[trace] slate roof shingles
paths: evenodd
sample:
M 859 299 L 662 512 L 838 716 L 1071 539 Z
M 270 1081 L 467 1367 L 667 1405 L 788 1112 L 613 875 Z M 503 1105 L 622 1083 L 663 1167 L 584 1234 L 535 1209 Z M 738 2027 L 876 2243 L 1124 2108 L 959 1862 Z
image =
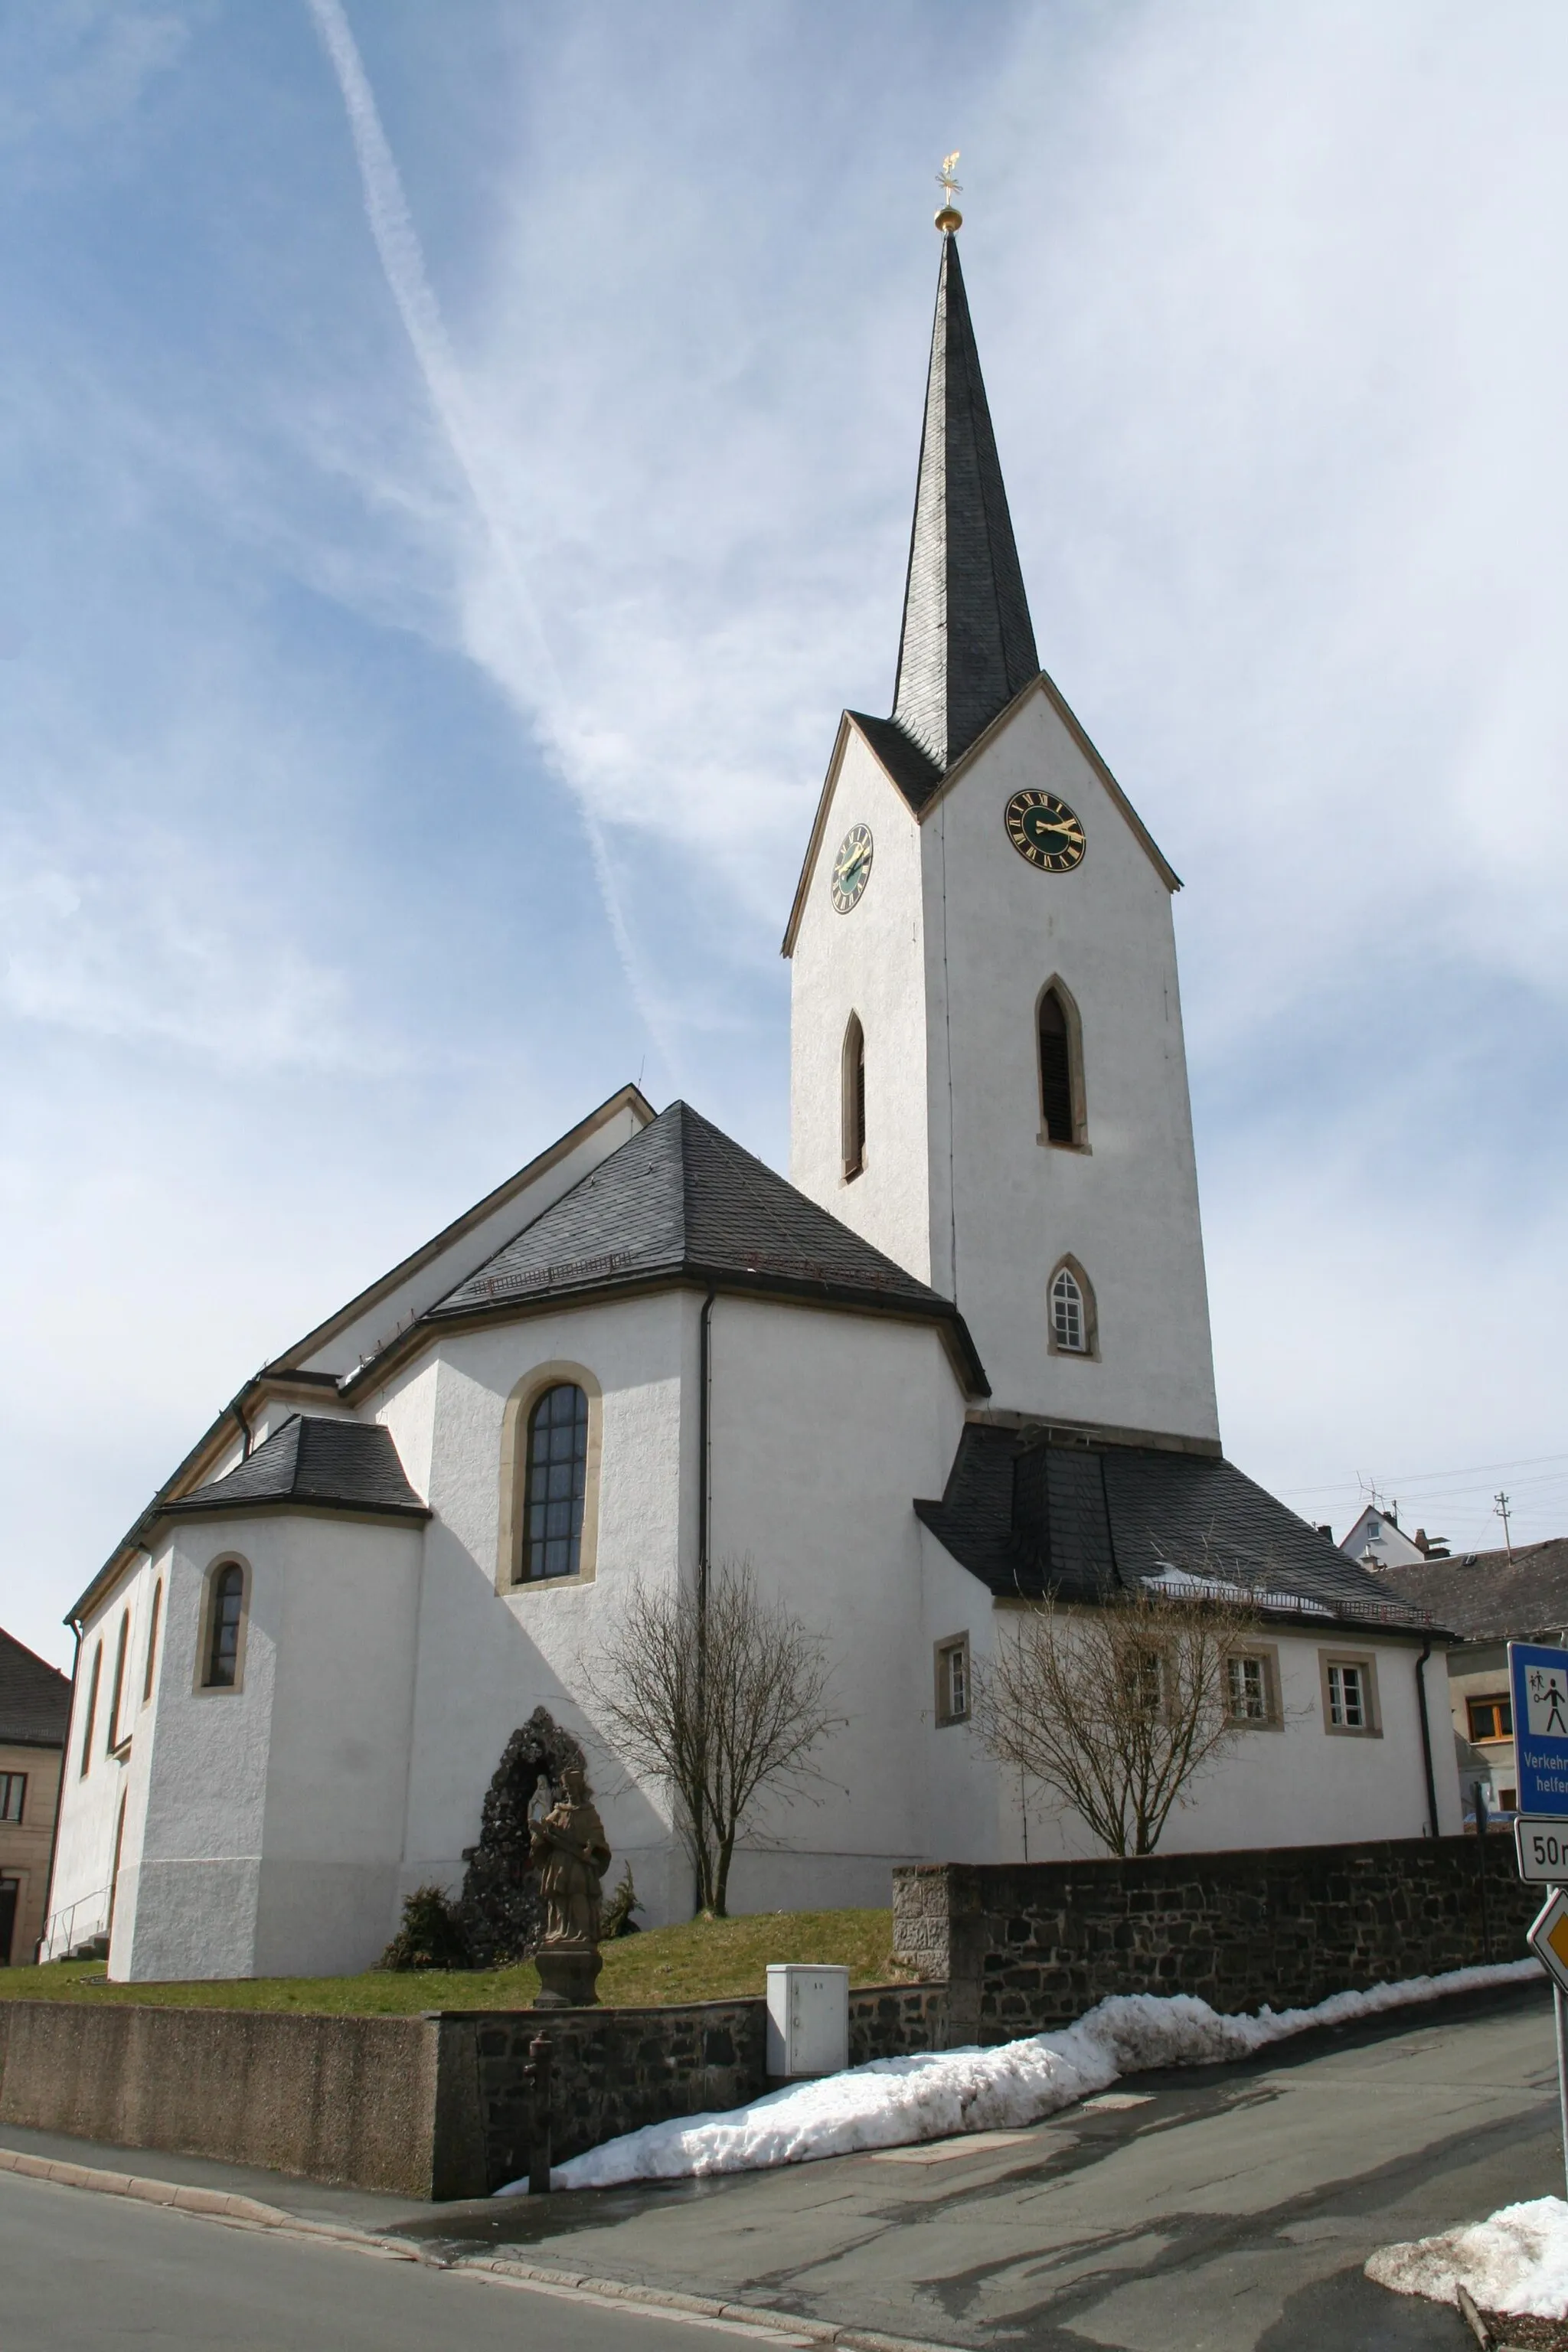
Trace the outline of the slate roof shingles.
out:
M 955 1327 L 981 1386 L 984 1379 L 955 1307 L 838 1221 L 683 1102 L 678 1100 L 426 1313 L 425 1324 L 505 1306 L 524 1296 L 576 1296 L 662 1276 L 712 1278 L 910 1313 Z
M 1093 1601 L 1170 1563 L 1184 1571 L 1240 1582 L 1263 1593 L 1306 1601 L 1354 1620 L 1421 1625 L 1426 1603 L 1413 1603 L 1347 1559 L 1333 1544 L 1225 1459 L 1161 1448 L 1055 1442 L 1041 1429 L 1016 1431 L 983 1423 L 966 1423 L 941 1501 L 917 1500 L 916 1513 L 953 1557 L 1000 1598 L 1041 1598 L 1048 1591 L 1066 1601 Z
M 1506 1549 L 1472 1555 L 1469 1565 L 1461 1559 L 1433 1560 L 1375 1571 L 1377 1584 L 1418 1607 L 1431 1610 L 1443 1622 L 1470 1640 L 1516 1640 L 1568 1628 L 1568 1539 L 1557 1538 L 1515 1548 L 1511 1564 Z
M 64 1748 L 71 1703 L 71 1680 L 4 1631 L 0 1629 L 0 1741 L 24 1746 Z
M 426 1519 L 431 1513 L 406 1479 L 391 1434 L 383 1425 L 331 1417 L 292 1414 L 232 1472 L 163 1506 L 171 1514 L 205 1516 L 213 1512 L 290 1505 L 351 1510 L 374 1515 Z

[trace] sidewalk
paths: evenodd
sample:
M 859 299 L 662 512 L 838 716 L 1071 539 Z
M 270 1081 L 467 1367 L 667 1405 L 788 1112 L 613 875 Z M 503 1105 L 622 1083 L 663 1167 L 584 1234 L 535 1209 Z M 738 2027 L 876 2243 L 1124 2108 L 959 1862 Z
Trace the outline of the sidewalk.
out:
M 812 2329 L 965 2347 L 1050 2348 L 1085 2341 L 1137 2352 L 1318 2352 L 1323 2343 L 1463 2348 L 1456 2313 L 1390 2296 L 1360 2276 L 1367 2253 L 1562 2185 L 1550 2000 L 1537 1985 L 1279 2046 L 1253 2063 L 1142 2077 L 1033 2128 L 695 2182 L 433 2207 L 301 2182 L 273 2173 L 6 2129 L 0 2138 L 14 2148 L 250 2198 L 285 2216 L 383 2235 L 441 2263 L 501 2262 L 603 2290 L 606 2281 L 676 2307 L 793 2315 Z

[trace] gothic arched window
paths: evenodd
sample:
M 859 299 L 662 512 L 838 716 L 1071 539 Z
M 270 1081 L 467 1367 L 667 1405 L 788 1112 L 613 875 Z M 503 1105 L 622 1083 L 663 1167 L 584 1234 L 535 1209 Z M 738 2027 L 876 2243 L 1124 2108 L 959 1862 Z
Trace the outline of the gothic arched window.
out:
M 1053 1273 L 1047 1289 L 1051 1352 L 1089 1356 L 1097 1354 L 1097 1334 L 1094 1297 L 1088 1278 L 1076 1260 L 1063 1260 Z
M 118 1635 L 106 1736 L 106 1751 L 111 1753 L 121 1744 L 121 1714 L 123 1696 L 130 1624 L 130 1610 L 122 1611 Z
M 1082 1074 L 1079 1021 L 1075 1003 L 1060 980 L 1052 980 L 1042 992 L 1037 1006 L 1037 1040 L 1042 1142 L 1068 1146 L 1082 1145 L 1085 1139 Z
M 209 1580 L 207 1631 L 203 1678 L 204 1687 L 216 1689 L 237 1687 L 245 1591 L 245 1570 L 239 1562 L 231 1560 L 217 1565 Z
M 525 1580 L 580 1574 L 588 1444 L 588 1399 L 581 1386 L 563 1381 L 544 1390 L 529 1416 L 521 1570 Z
M 846 1181 L 852 1181 L 864 1171 L 866 1150 L 866 1080 L 864 1032 L 858 1016 L 852 1013 L 845 1034 L 842 1066 L 842 1103 L 843 1167 Z
M 89 1676 L 86 1716 L 79 1760 L 79 1776 L 85 1778 L 89 1774 L 102 1665 L 102 1644 L 100 1640 L 95 1647 Z

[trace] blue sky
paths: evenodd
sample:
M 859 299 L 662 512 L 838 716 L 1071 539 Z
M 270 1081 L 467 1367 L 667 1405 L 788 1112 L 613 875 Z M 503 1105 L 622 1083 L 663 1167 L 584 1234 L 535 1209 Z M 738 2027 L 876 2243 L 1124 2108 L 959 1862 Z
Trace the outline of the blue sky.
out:
M 1564 382 L 1568 19 L 1550 5 L 527 5 L 404 0 L 14 0 L 0 17 L 0 1193 L 7 1221 L 0 1434 L 11 1524 L 0 1619 L 58 1658 L 61 1613 L 169 1466 L 253 1368 L 626 1080 L 687 1096 L 777 1165 L 786 1157 L 787 975 L 776 947 L 839 708 L 889 706 L 936 255 L 931 173 L 961 147 L 965 265 L 1042 655 L 1187 884 L 1177 908 L 1225 1434 L 1233 1456 L 1310 1516 L 1347 1525 L 1366 1476 L 1463 1548 L 1495 1539 L 1494 1489 L 1514 1494 L 1516 1539 L 1568 1528 L 1568 1443 L 1558 1411 L 1565 1216 Z

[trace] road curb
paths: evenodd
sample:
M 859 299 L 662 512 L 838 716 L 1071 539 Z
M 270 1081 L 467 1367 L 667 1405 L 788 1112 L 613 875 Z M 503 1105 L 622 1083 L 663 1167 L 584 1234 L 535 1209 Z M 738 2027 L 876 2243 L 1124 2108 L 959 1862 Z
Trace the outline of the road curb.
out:
M 244 2196 L 37 2156 L 0 2147 L 0 2171 L 105 2194 L 115 2195 L 241 2226 L 342 2242 L 416 2263 L 423 2257 L 405 2242 L 344 2225 L 316 2221 Z
M 0 2171 L 100 2193 L 119 2196 L 242 2227 L 328 2242 L 460 2274 L 477 2273 L 598 2302 L 610 2301 L 655 2314 L 683 2315 L 775 2330 L 852 2352 L 965 2352 L 931 2339 L 911 2339 L 849 2326 L 838 2326 L 772 2307 L 742 2304 L 486 2256 L 436 2263 L 404 2241 L 340 2224 L 311 2221 L 284 2210 L 244 2196 L 37 2156 L 0 2147 Z
M 844 2347 L 844 2352 L 972 2352 L 972 2347 L 958 2347 L 932 2339 L 914 2339 L 847 2326 L 837 2326 L 771 2306 L 755 2305 L 605 2279 L 590 2273 L 567 2273 L 495 2256 L 461 2259 L 451 2265 L 458 2272 L 478 2272 L 599 2301 L 612 2301 L 657 2313 L 683 2315 L 775 2330 L 818 2343 Z

